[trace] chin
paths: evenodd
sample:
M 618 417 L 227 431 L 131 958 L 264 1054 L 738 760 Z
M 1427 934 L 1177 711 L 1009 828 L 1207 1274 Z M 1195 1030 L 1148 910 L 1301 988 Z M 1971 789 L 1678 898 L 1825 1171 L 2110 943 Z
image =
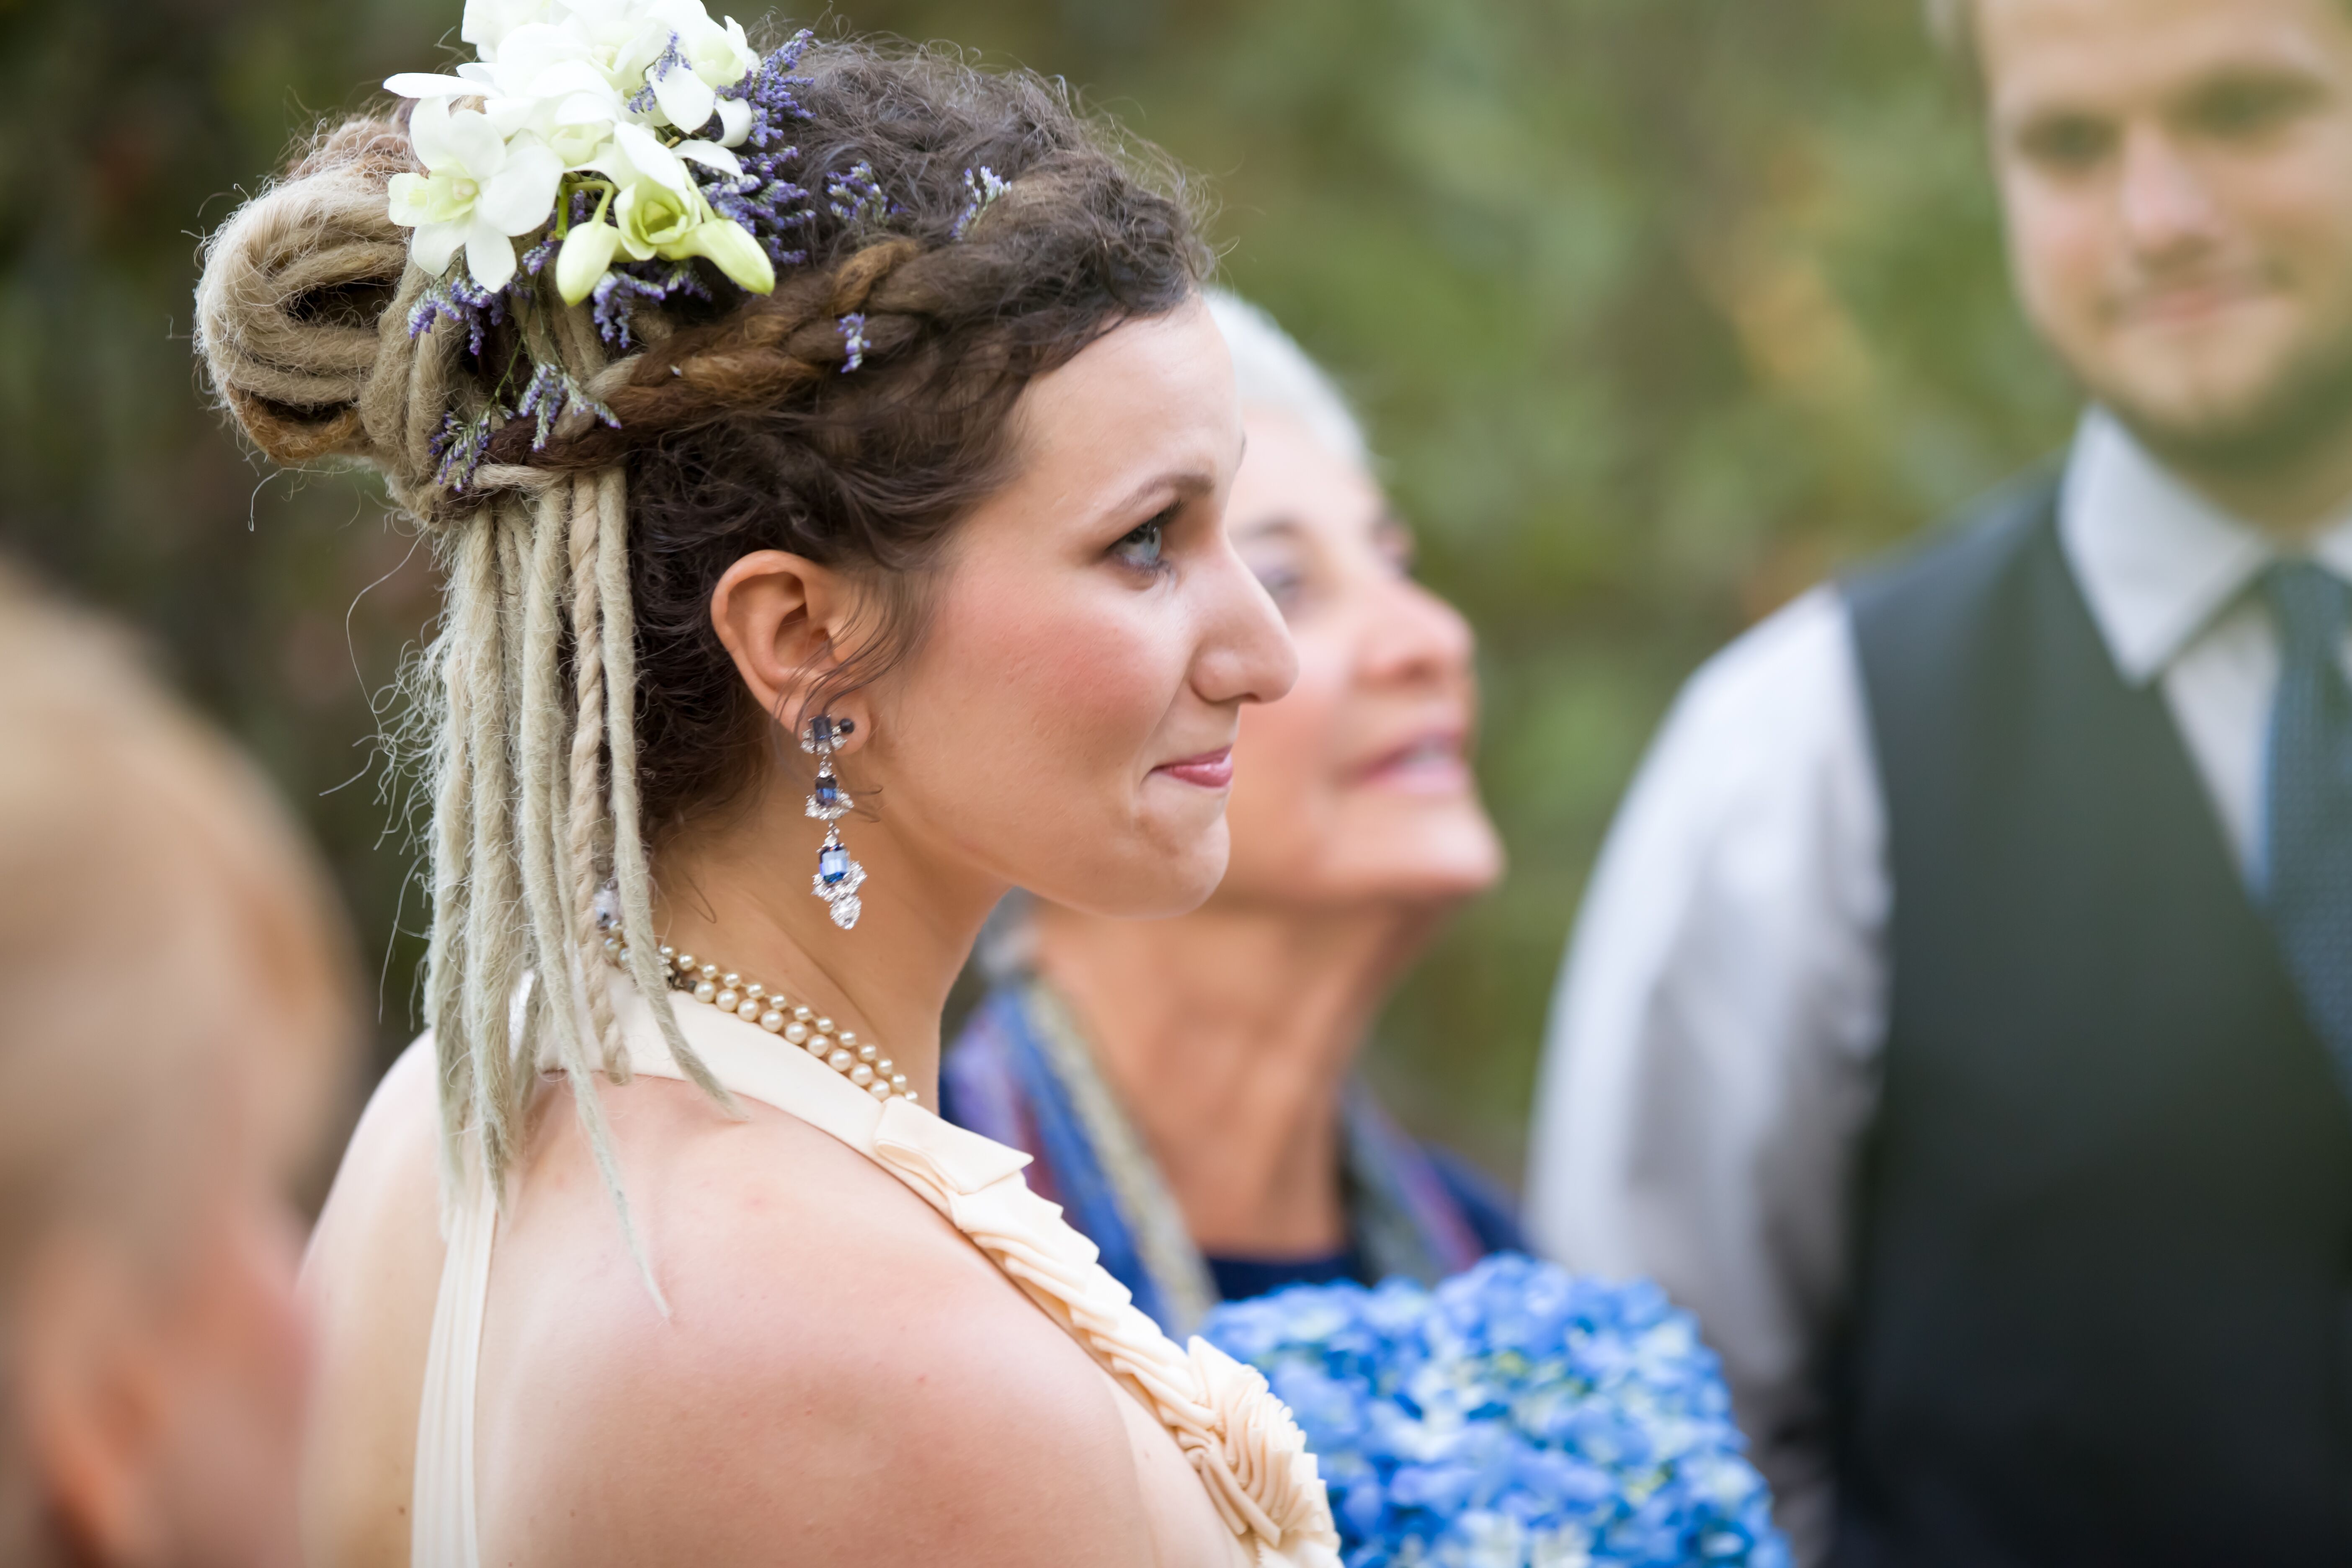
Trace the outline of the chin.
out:
M 1055 884 L 1024 883 L 1028 890 L 1042 900 L 1093 915 L 1119 919 L 1161 919 L 1190 913 L 1205 902 L 1225 877 L 1230 849 L 1229 835 L 1221 814 L 1204 830 L 1191 832 L 1171 840 L 1140 833 L 1127 852 L 1113 858 L 1066 867 Z
M 1398 901 L 1449 904 L 1465 901 L 1488 892 L 1499 880 L 1502 868 L 1499 854 L 1489 846 L 1483 851 L 1466 847 L 1458 852 L 1423 857 L 1413 862 L 1364 868 L 1359 875 L 1366 898 Z
M 1377 847 L 1377 859 L 1362 863 L 1385 867 L 1399 884 L 1427 889 L 1430 897 L 1466 897 L 1486 890 L 1500 879 L 1504 867 L 1502 847 L 1494 826 L 1475 796 L 1465 793 L 1451 802 L 1427 802 L 1415 810 L 1366 814 L 1347 824 L 1336 841 L 1342 858 L 1359 847 Z
M 1433 831 L 1373 833 L 1362 830 L 1332 832 L 1300 855 L 1297 838 L 1237 863 L 1223 887 L 1228 897 L 1254 905 L 1297 905 L 1325 910 L 1353 906 L 1451 906 L 1488 892 L 1500 879 L 1505 864 L 1499 841 L 1482 817 Z
M 2270 401 L 2265 395 L 2275 378 L 2246 374 L 2219 374 L 2206 366 L 2190 369 L 2166 366 L 2166 374 L 2127 377 L 2102 400 L 2129 423 L 2187 444 L 2226 437 L 2265 422 Z
M 2207 443 L 2234 444 L 2278 422 L 2309 376 L 2299 372 L 2297 341 L 2258 330 L 2250 322 L 2248 331 L 2233 336 L 2202 332 L 2142 332 L 2116 353 L 2099 374 L 2082 377 L 2094 396 L 2159 444 L 2193 448 Z

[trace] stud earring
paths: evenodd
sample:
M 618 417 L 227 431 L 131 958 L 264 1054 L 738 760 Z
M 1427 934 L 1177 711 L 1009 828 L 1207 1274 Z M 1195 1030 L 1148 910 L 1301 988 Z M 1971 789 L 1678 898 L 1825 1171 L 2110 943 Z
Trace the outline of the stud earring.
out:
M 817 773 L 805 805 L 805 816 L 827 824 L 826 837 L 818 852 L 818 868 L 812 883 L 812 893 L 827 903 L 832 920 L 842 930 L 853 929 L 863 909 L 857 893 L 867 874 L 841 842 L 837 822 L 852 809 L 853 800 L 838 781 L 833 761 L 837 738 L 854 733 L 855 721 L 819 715 L 811 720 L 802 740 L 803 750 L 817 756 Z

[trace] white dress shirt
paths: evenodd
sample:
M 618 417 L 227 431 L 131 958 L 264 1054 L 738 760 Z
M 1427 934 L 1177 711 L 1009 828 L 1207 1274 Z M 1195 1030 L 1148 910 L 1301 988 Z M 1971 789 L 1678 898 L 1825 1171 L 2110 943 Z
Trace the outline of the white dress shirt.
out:
M 1824 585 L 1789 605 L 1718 654 L 1687 683 L 1639 772 L 1596 866 L 1556 999 L 1537 1098 L 1528 1188 L 1528 1227 L 1538 1247 L 1572 1268 L 1612 1276 L 1649 1275 L 1698 1316 L 1724 1366 L 1757 1459 L 1775 1486 L 1800 1568 L 1824 1557 L 1833 1512 L 1821 1374 L 1847 1288 L 1849 1191 L 1858 1143 L 1874 1113 L 1888 999 L 1886 818 L 1849 621 L 1842 596 Z M 2061 486 L 2061 546 L 2117 668 L 2134 686 L 2158 682 L 2249 880 L 2259 882 L 2264 736 L 2280 654 L 2257 579 L 2278 549 L 2169 476 L 2114 419 L 2094 409 L 2083 421 Z M 2314 538 L 2312 556 L 2352 579 L 2352 518 Z

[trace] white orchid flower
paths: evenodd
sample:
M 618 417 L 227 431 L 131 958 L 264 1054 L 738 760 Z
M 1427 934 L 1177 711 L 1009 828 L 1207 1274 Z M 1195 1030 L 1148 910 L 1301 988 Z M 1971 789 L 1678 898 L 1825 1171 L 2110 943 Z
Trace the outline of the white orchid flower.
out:
M 501 135 L 509 138 L 523 131 L 534 134 L 555 153 L 568 171 L 593 162 L 610 140 L 614 126 L 631 118 L 623 100 L 587 61 L 573 60 L 560 63 L 518 81 L 519 73 L 501 66 L 501 86 L 514 90 L 486 100 L 482 110 Z
M 691 133 L 705 125 L 719 102 L 716 89 L 735 86 L 758 66 L 759 57 L 751 47 L 741 26 L 730 16 L 722 25 L 711 19 L 700 0 L 655 0 L 654 16 L 669 30 L 670 43 L 655 65 L 671 61 L 657 73 L 649 67 L 648 80 L 666 118 L 679 130 Z M 740 114 L 742 129 L 749 131 L 748 105 Z M 730 132 L 736 128 L 730 120 L 725 127 Z
M 526 132 L 509 141 L 500 137 L 485 114 L 474 110 L 450 110 L 446 96 L 422 98 L 411 116 L 411 144 L 429 173 L 395 174 L 389 185 L 389 216 L 394 223 L 415 229 L 410 254 L 424 270 L 440 277 L 461 245 L 466 250 L 468 270 L 478 286 L 495 292 L 512 279 L 518 266 L 511 237 L 532 232 L 550 220 L 563 172 L 562 161 L 544 143 Z
M 731 148 L 742 145 L 748 138 L 753 121 L 753 110 L 750 102 L 740 99 L 720 99 L 718 103 L 718 110 L 721 122 L 720 145 Z
M 576 304 L 590 295 L 619 255 L 633 259 L 708 258 L 738 285 L 753 293 L 772 292 L 775 281 L 772 262 L 743 226 L 718 215 L 697 188 L 682 191 L 651 177 L 640 177 L 608 197 L 590 221 L 572 226 L 556 259 L 556 285 L 566 304 Z
M 549 21 L 555 8 L 553 0 L 466 0 L 459 35 L 462 40 L 474 46 L 480 59 L 495 63 L 499 47 L 507 37 L 524 25 Z
M 748 229 L 713 210 L 686 164 L 689 159 L 739 176 L 741 167 L 731 151 L 709 142 L 689 142 L 673 149 L 642 124 L 616 124 L 612 142 L 592 167 L 610 179 L 617 194 L 608 196 L 590 221 L 572 225 L 556 258 L 556 284 L 565 302 L 576 304 L 590 294 L 618 256 L 631 259 L 708 258 L 738 285 L 751 292 L 771 293 L 775 280 L 772 262 Z
M 695 181 L 684 163 L 689 159 L 738 178 L 743 174 L 740 161 L 731 150 L 706 140 L 688 141 L 671 148 L 646 127 L 626 122 L 614 126 L 612 152 L 593 165 L 612 177 L 617 185 L 625 186 L 646 178 L 684 195 L 695 190 Z
M 484 95 L 496 91 L 496 81 L 490 68 L 474 61 L 457 67 L 457 75 L 417 72 L 398 73 L 384 79 L 383 88 L 398 96 L 418 100 Z
M 625 99 L 635 99 L 647 85 L 646 71 L 667 49 L 672 31 L 643 0 L 572 0 L 557 30 L 564 36 L 570 48 L 602 70 L 608 83 Z M 520 41 L 535 51 L 551 51 L 558 47 L 552 39 L 539 37 L 536 29 L 525 29 L 533 36 L 517 35 L 502 47 L 501 60 L 509 58 Z

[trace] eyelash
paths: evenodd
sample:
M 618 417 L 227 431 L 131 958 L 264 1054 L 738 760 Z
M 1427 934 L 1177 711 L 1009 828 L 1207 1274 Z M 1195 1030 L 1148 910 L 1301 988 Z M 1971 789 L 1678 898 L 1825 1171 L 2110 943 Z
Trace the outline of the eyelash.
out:
M 1131 568 L 1157 574 L 1172 569 L 1162 554 L 1165 533 L 1180 508 L 1172 505 L 1124 535 L 1112 547 L 1112 553 Z M 1129 546 L 1147 545 L 1150 552 L 1148 559 L 1138 559 L 1129 553 Z

